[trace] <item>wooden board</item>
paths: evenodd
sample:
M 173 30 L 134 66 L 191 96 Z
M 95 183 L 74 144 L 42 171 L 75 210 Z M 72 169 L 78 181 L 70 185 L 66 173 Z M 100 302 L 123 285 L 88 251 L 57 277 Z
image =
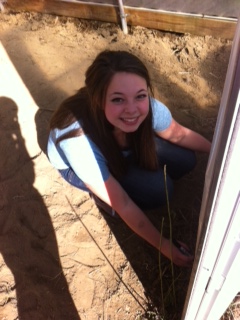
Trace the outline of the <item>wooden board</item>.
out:
M 237 19 L 239 17 L 240 9 L 240 0 L 203 0 L 199 1 L 189 0 L 122 0 L 124 6 L 129 7 L 150 9 L 159 10 L 166 12 L 188 13 L 195 14 L 200 14 L 203 16 L 212 16 L 226 18 L 233 18 Z M 74 0 L 77 1 L 87 3 L 93 3 L 113 5 L 118 5 L 118 0 Z M 66 0 L 71 1 L 73 0 Z
M 189 33 L 203 36 L 208 35 L 229 39 L 233 39 L 236 27 L 237 20 L 230 19 L 203 17 L 200 15 L 181 14 L 170 12 L 163 12 L 155 10 L 145 9 L 141 9 L 130 7 L 124 7 L 125 12 L 127 15 L 127 21 L 128 25 L 138 25 L 148 28 L 181 33 Z M 14 11 L 32 11 L 80 18 L 85 19 L 96 20 L 116 23 L 120 23 L 119 10 L 118 6 L 93 3 L 75 2 L 52 0 L 8 0 L 7 7 Z

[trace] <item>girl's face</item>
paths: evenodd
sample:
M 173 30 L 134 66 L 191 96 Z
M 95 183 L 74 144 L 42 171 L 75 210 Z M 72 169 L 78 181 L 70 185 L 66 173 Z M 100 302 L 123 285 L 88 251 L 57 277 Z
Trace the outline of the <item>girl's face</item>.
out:
M 140 125 L 144 120 L 146 118 L 149 111 L 149 101 L 147 84 L 145 79 L 137 75 L 132 73 L 122 72 L 117 72 L 113 77 L 110 83 L 106 93 L 106 97 L 104 109 L 107 120 L 115 127 L 115 131 L 121 131 L 125 133 L 133 132 L 137 130 Z

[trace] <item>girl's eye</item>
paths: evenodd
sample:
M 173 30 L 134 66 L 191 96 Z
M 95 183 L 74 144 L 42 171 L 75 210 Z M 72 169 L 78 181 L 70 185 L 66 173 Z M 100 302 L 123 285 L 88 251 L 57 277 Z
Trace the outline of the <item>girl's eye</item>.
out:
M 114 98 L 110 101 L 114 103 L 119 103 L 123 102 L 123 99 L 121 98 Z
M 147 96 L 147 94 L 141 94 L 137 96 L 137 100 L 144 100 Z

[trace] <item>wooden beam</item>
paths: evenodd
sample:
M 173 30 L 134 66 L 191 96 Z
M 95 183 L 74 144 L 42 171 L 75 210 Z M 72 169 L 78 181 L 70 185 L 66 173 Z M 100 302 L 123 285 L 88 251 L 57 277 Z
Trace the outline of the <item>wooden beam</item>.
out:
M 236 27 L 237 20 L 206 17 L 202 17 L 201 15 L 180 14 L 171 12 L 163 12 L 156 10 L 129 7 L 125 7 L 125 12 L 127 15 L 127 21 L 128 25 L 141 26 L 148 28 L 180 33 L 189 33 L 203 36 L 208 35 L 229 39 L 233 39 Z M 97 4 L 84 2 L 57 0 L 7 0 L 7 6 L 13 11 L 30 11 L 74 17 L 91 20 L 96 20 L 116 23 L 120 23 L 119 12 L 118 7 L 113 5 Z
M 63 15 L 63 16 L 74 17 L 90 20 L 95 20 L 118 23 L 119 22 L 118 15 L 118 7 L 114 6 L 98 4 L 92 4 L 81 2 L 73 2 L 53 0 L 7 0 L 7 7 L 14 11 L 32 11 L 50 14 Z
M 202 17 L 201 15 L 179 14 L 171 12 L 162 12 L 153 10 L 129 8 L 126 7 L 125 12 L 128 16 L 127 20 L 130 25 L 140 25 L 149 28 L 181 33 L 189 33 L 203 36 L 208 35 L 229 39 L 233 39 L 237 23 L 237 20 L 231 20 L 215 18 L 207 17 Z

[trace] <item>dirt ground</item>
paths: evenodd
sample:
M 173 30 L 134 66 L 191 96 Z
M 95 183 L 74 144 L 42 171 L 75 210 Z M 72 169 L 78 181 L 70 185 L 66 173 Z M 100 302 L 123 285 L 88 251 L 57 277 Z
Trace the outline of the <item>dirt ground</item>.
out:
M 0 254 L 0 320 L 45 320 L 49 319 L 68 320 L 82 319 L 95 320 L 180 319 L 183 307 L 191 270 L 174 267 L 172 275 L 171 264 L 146 243 L 130 231 L 123 222 L 110 218 L 98 209 L 88 195 L 67 185 L 49 163 L 45 154 L 49 120 L 53 111 L 63 99 L 83 85 L 85 71 L 97 53 L 107 48 L 128 50 L 136 54 L 145 61 L 152 76 L 156 96 L 169 107 L 176 120 L 202 134 L 212 140 L 232 43 L 230 40 L 169 33 L 137 27 L 129 27 L 129 35 L 124 35 L 119 25 L 29 13 L 7 13 L 0 13 L 0 39 L 18 73 L 35 101 L 37 108 L 34 118 L 26 122 L 18 120 L 19 106 L 10 96 L 0 97 Z M 176 184 L 175 196 L 170 205 L 174 237 L 186 242 L 194 252 L 207 157 L 199 153 L 197 167 L 193 172 Z M 158 212 L 148 212 L 150 219 L 169 236 L 169 219 L 166 207 Z M 36 153 L 32 152 L 26 142 L 36 135 Z M 22 136 L 31 120 L 36 128 Z M 19 89 L 14 86 L 10 89 L 14 92 Z M 25 112 L 25 120 L 29 114 Z

